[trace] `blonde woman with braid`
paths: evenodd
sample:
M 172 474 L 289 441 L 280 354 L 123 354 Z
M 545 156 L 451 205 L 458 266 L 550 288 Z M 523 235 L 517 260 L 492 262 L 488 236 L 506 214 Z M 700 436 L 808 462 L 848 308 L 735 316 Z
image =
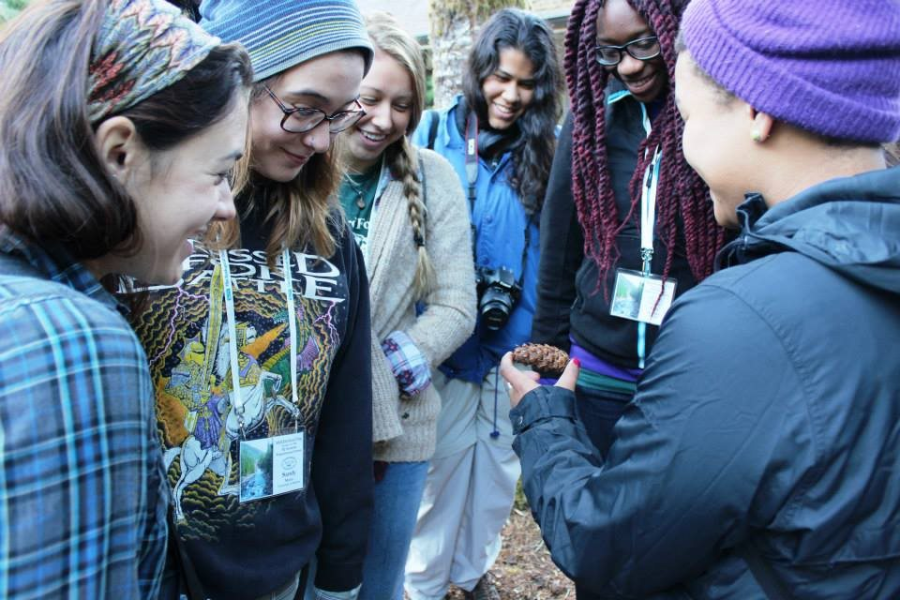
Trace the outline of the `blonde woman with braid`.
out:
M 349 169 L 340 189 L 340 201 L 365 257 L 370 284 L 372 341 L 375 510 L 363 572 L 362 600 L 402 600 L 404 567 L 431 456 L 435 449 L 436 423 L 442 401 L 431 382 L 431 370 L 447 358 L 474 331 L 476 303 L 475 284 L 466 202 L 454 170 L 446 160 L 430 150 L 415 149 L 405 135 L 416 128 L 424 109 L 424 64 L 418 43 L 384 13 L 368 19 L 368 31 L 376 52 L 373 65 L 360 87 L 360 102 L 367 113 L 345 136 L 344 158 Z

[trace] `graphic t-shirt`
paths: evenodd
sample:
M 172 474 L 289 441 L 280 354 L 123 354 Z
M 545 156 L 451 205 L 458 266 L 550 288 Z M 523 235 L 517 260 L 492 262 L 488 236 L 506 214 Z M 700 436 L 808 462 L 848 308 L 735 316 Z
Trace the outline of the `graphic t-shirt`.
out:
M 336 254 L 326 259 L 306 251 L 289 252 L 295 325 L 292 340 L 282 254 L 270 267 L 262 236 L 247 227 L 242 227 L 244 247 L 226 252 L 232 282 L 235 341 L 230 338 L 225 297 L 226 279 L 219 253 L 199 247 L 187 260 L 183 280 L 173 287 L 153 289 L 148 309 L 135 319 L 135 328 L 147 351 L 155 387 L 158 425 L 173 502 L 178 536 L 184 541 L 208 595 L 214 598 L 254 598 L 287 582 L 313 555 L 322 533 L 317 498 L 329 495 L 335 485 L 316 477 L 320 463 L 331 461 L 333 452 L 371 452 L 371 398 L 368 359 L 369 348 L 368 293 L 358 254 L 346 233 Z M 262 440 L 296 432 L 305 432 L 304 489 L 251 502 L 240 502 L 241 487 L 255 484 L 241 476 L 241 441 Z M 321 457 L 320 429 L 324 429 L 328 402 L 340 422 L 333 427 L 363 440 L 344 441 Z M 354 511 L 359 498 L 345 492 L 327 504 L 327 510 Z M 240 420 L 232 390 L 231 343 L 236 351 L 240 386 Z M 365 475 L 361 469 L 358 483 L 344 479 L 339 484 L 365 496 Z M 291 344 L 297 345 L 297 390 L 291 389 Z M 340 544 L 353 545 L 354 533 L 344 533 Z

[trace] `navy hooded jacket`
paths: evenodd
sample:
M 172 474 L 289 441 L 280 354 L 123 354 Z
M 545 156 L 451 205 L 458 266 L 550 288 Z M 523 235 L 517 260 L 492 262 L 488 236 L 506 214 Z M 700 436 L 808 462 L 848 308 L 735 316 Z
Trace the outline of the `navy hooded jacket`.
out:
M 575 417 L 573 393 L 560 388 L 538 387 L 511 412 L 527 497 L 557 566 L 587 590 L 608 598 L 766 599 L 758 581 L 769 577 L 791 599 L 900 598 L 900 167 L 824 182 L 768 210 L 760 196 L 751 197 L 738 209 L 744 230 L 719 256 L 721 270 L 681 297 L 667 315 L 636 396 L 615 428 L 616 439 L 604 463 Z M 747 556 L 754 557 L 764 572 L 748 569 Z

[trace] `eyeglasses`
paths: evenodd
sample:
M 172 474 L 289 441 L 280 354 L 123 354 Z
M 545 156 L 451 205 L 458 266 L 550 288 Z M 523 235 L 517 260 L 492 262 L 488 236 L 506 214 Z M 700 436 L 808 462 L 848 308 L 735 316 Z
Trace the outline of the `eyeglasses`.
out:
M 365 112 L 358 100 L 354 100 L 357 109 L 339 111 L 329 116 L 323 111 L 309 107 L 289 107 L 280 100 L 268 86 L 264 86 L 270 96 L 284 114 L 280 124 L 283 130 L 290 133 L 304 133 L 312 130 L 324 121 L 328 122 L 330 133 L 335 134 L 343 131 L 355 124 L 364 116 Z
M 638 60 L 647 61 L 655 58 L 659 56 L 661 52 L 659 41 L 655 35 L 637 39 L 620 46 L 606 45 L 600 45 L 596 46 L 596 58 L 598 63 L 603 66 L 616 66 L 621 60 L 623 51 L 627 52 L 630 56 Z

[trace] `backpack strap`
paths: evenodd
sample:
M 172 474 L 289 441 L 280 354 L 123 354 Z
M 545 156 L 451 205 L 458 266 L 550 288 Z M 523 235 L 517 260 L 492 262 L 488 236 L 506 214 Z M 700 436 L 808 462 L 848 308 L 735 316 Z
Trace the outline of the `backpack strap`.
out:
M 427 197 L 426 176 L 423 161 L 420 153 L 417 154 L 419 170 L 418 175 L 421 193 L 420 198 L 423 208 L 427 208 Z M 416 233 L 415 240 L 417 247 L 425 246 L 425 239 L 421 236 L 424 236 L 427 215 L 427 211 L 423 210 L 421 217 L 423 231 L 421 235 Z
M 434 150 L 438 129 L 440 117 L 437 111 L 431 110 L 426 111 L 430 118 L 429 123 L 429 129 L 428 142 L 426 147 L 430 150 Z

